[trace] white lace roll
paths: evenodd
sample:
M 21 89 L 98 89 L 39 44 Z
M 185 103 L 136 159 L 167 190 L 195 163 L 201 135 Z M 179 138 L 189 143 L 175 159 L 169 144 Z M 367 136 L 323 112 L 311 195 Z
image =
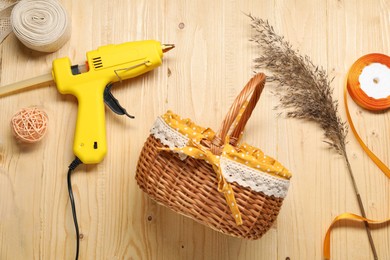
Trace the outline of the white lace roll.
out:
M 54 0 L 21 0 L 13 9 L 11 15 L 11 20 L 12 30 L 20 41 L 26 46 L 31 49 L 43 52 L 53 52 L 59 49 L 69 40 L 71 33 L 71 27 L 69 17 L 66 12 L 66 11 L 58 1 Z

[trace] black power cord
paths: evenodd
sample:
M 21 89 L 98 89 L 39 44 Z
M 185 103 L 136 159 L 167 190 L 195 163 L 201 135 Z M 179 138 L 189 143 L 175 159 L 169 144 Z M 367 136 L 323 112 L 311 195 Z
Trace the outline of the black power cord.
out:
M 76 235 L 76 243 L 77 241 L 76 248 L 76 255 L 75 259 L 78 260 L 79 250 L 79 245 L 80 239 L 78 223 L 77 219 L 75 203 L 72 189 L 71 180 L 71 173 L 75 170 L 78 165 L 82 164 L 81 160 L 80 159 L 76 157 L 73 161 L 69 166 L 68 168 L 69 168 L 67 176 L 68 189 L 71 205 L 74 223 L 75 227 Z

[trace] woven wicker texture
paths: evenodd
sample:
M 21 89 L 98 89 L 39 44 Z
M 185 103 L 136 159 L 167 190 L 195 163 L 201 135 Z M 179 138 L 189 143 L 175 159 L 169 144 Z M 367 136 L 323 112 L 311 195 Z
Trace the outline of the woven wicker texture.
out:
M 238 237 L 250 239 L 258 239 L 271 227 L 279 212 L 283 199 L 265 195 L 264 193 L 254 191 L 249 188 L 243 187 L 235 183 L 231 183 L 238 206 L 242 216 L 243 225 L 237 225 L 230 211 L 223 194 L 217 191 L 217 178 L 212 166 L 203 160 L 199 160 L 189 157 L 182 161 L 177 154 L 167 151 L 162 151 L 161 148 L 166 147 L 151 134 L 144 145 L 140 155 L 137 167 L 136 180 L 141 189 L 159 203 L 170 208 L 176 212 L 189 217 L 207 226 L 223 233 Z M 248 83 L 234 102 L 221 126 L 220 130 L 212 142 L 202 144 L 216 154 L 220 153 L 221 147 L 226 136 L 230 136 L 231 144 L 235 145 L 257 102 L 264 87 L 265 79 L 265 74 L 257 74 Z M 249 102 L 237 125 L 233 124 L 239 112 L 251 94 Z

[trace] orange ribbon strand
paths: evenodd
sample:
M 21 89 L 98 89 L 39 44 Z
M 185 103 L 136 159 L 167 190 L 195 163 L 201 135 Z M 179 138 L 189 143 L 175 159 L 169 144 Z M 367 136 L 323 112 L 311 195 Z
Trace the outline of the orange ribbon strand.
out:
M 347 97 L 347 90 L 353 100 L 360 106 L 368 110 L 377 111 L 386 109 L 390 107 L 390 97 L 377 99 L 369 97 L 364 91 L 360 88 L 359 77 L 365 67 L 373 63 L 380 63 L 390 68 L 390 57 L 385 55 L 381 54 L 374 53 L 363 56 L 356 61 L 351 67 L 347 77 L 347 83 L 344 89 L 344 100 L 346 111 L 348 121 L 351 129 L 355 137 L 365 152 L 369 157 L 380 169 L 389 179 L 390 177 L 390 169 L 369 149 L 360 137 L 354 125 L 349 111 Z
M 328 228 L 324 241 L 323 254 L 325 259 L 330 259 L 330 234 L 333 227 L 335 223 L 341 220 L 345 220 L 360 221 L 364 222 L 365 221 L 369 223 L 370 224 L 383 224 L 390 221 L 390 219 L 379 221 L 369 219 L 350 213 L 343 213 L 335 218 L 332 223 L 330 227 Z

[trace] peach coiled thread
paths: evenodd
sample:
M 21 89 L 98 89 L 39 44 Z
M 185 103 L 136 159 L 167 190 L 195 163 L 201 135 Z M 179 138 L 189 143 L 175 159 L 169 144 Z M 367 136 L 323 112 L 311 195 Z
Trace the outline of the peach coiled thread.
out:
M 16 138 L 23 142 L 30 143 L 34 143 L 39 141 L 43 138 L 46 133 L 47 129 L 48 117 L 44 111 L 39 109 L 35 107 L 29 108 L 24 108 L 19 111 L 12 117 L 11 122 L 11 127 Z

